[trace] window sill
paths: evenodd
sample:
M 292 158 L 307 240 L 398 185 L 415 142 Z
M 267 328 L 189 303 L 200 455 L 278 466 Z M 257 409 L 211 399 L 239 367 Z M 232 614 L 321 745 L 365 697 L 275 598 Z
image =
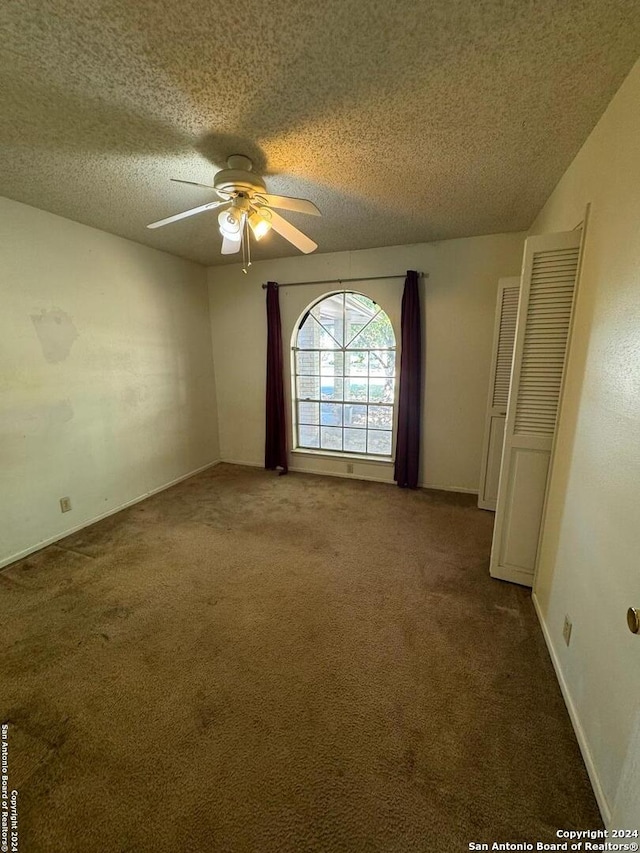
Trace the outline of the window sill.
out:
M 374 456 L 354 453 L 335 451 L 322 451 L 313 449 L 301 448 L 295 448 L 290 452 L 294 455 L 309 456 L 318 458 L 331 459 L 351 460 L 369 463 L 387 465 L 393 464 L 394 460 L 392 456 L 387 457 L 383 456 Z

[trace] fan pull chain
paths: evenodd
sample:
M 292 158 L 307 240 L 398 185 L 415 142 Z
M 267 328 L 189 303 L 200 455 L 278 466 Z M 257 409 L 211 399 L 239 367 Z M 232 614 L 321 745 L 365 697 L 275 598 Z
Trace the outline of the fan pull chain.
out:
M 241 237 L 243 257 L 243 268 L 242 270 L 244 274 L 248 274 L 248 269 L 251 265 L 251 250 L 248 218 L 245 216 L 243 224 L 242 239 Z
M 246 259 L 246 242 L 244 226 L 244 222 L 242 223 L 241 236 L 242 262 L 242 270 L 244 274 L 247 274 Z

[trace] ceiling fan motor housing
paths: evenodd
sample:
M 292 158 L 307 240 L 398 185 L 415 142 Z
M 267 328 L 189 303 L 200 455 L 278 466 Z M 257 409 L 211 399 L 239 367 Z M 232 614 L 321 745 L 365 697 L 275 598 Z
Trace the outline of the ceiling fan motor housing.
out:
M 241 155 L 233 155 L 228 158 L 228 168 L 218 172 L 214 178 L 214 188 L 222 198 L 241 193 L 249 195 L 266 191 L 266 186 L 262 178 L 251 171 L 252 164 L 250 159 Z

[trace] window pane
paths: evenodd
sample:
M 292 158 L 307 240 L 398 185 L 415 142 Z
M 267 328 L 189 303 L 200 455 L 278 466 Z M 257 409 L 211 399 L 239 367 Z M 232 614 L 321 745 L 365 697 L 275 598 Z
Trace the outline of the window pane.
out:
M 374 376 L 380 376 L 393 377 L 395 373 L 395 351 L 371 351 L 369 354 L 369 375 Z
M 392 426 L 392 408 L 389 406 L 369 406 L 368 411 L 368 424 L 369 428 L 391 430 Z
M 319 372 L 319 353 L 315 352 L 299 351 L 296 354 L 296 370 L 297 374 L 308 375 L 317 375 Z
M 301 425 L 299 427 L 299 446 L 310 448 L 319 448 L 319 427 L 315 426 Z
M 357 294 L 348 294 L 346 298 L 345 309 L 345 323 L 346 327 L 345 340 L 347 346 L 355 338 L 380 310 L 378 306 L 371 300 L 366 297 L 358 298 Z
M 298 405 L 298 423 L 307 425 L 312 424 L 319 424 L 319 403 L 300 402 Z
M 324 426 L 342 426 L 342 405 L 333 403 L 322 403 L 320 407 L 321 413 L 321 424 Z
M 380 311 L 380 307 L 371 299 L 367 296 L 363 296 L 359 293 L 348 293 L 345 304 L 345 322 L 346 326 L 345 345 L 350 346 L 363 329 L 367 326 Z M 375 344 L 375 346 L 382 346 L 382 344 Z
M 371 454 L 391 456 L 391 451 L 392 433 L 389 431 L 367 430 L 367 452 Z
M 368 380 L 365 378 L 357 378 L 353 379 L 345 379 L 345 394 L 344 398 L 346 401 L 365 402 L 367 401 L 367 386 Z
M 366 453 L 366 430 L 362 429 L 344 429 L 344 450 L 347 451 L 361 453 Z
M 321 379 L 321 396 L 322 400 L 329 400 L 342 401 L 343 397 L 343 382 L 342 378 L 338 378 L 323 376 Z
M 310 313 L 303 323 L 299 330 L 297 338 L 297 346 L 301 349 L 329 349 L 340 348 L 340 344 L 328 333 L 327 329 L 320 325 Z
M 374 378 L 369 379 L 369 402 L 376 403 L 394 403 L 395 379 Z
M 371 299 L 363 294 L 355 293 L 347 293 L 347 308 L 355 304 L 362 307 L 362 309 L 368 312 L 369 316 L 372 316 L 380 310 L 379 306 Z
M 361 332 L 352 339 L 348 345 L 348 347 L 374 349 L 391 347 L 395 347 L 395 338 L 391 324 L 384 312 L 380 312 Z
M 336 339 L 334 335 L 323 327 L 320 342 L 320 347 L 323 349 L 328 349 L 339 348 L 341 345 L 340 341 Z
M 366 376 L 368 373 L 368 353 L 365 351 L 361 351 L 357 352 L 350 352 L 346 353 L 346 365 L 345 376 Z
M 321 328 L 309 313 L 299 329 L 296 342 L 299 349 L 318 349 L 320 342 Z
M 325 330 L 328 336 L 335 340 L 333 341 L 341 346 L 344 339 L 344 293 L 339 293 L 325 299 L 314 307 L 310 312 L 313 316 Z
M 365 428 L 367 425 L 367 407 L 363 405 L 347 405 L 344 406 L 344 426 L 359 427 Z
M 320 380 L 316 377 L 299 376 L 297 379 L 297 397 L 302 400 L 311 399 L 319 400 L 320 396 Z
M 342 428 L 328 427 L 323 426 L 321 429 L 321 446 L 323 449 L 338 450 L 342 450 Z
M 320 372 L 324 375 L 329 375 L 342 376 L 344 372 L 344 356 L 342 352 L 338 351 L 325 351 L 320 354 L 320 364 L 321 368 Z

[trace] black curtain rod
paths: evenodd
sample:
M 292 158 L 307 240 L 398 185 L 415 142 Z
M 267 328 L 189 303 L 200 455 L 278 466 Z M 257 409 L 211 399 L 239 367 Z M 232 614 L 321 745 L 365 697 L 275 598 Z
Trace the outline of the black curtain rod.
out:
M 285 287 L 324 284 L 340 284 L 363 281 L 388 280 L 393 279 L 406 278 L 406 273 L 398 275 L 373 276 L 346 278 L 335 278 L 323 280 L 296 282 L 277 284 L 278 287 Z M 418 273 L 418 278 L 428 278 L 428 273 Z M 262 284 L 262 289 L 266 289 L 268 284 Z

